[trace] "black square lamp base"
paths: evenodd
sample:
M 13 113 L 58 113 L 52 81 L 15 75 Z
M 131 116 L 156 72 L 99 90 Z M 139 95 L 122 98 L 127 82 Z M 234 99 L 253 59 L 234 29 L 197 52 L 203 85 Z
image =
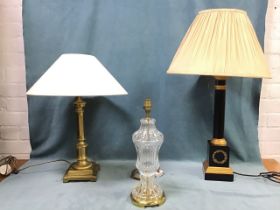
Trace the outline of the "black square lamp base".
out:
M 213 145 L 209 139 L 208 144 L 208 160 L 203 161 L 203 167 L 205 178 L 205 180 L 224 181 L 230 181 L 232 182 L 234 180 L 233 171 L 229 166 L 229 147 L 227 146 L 221 146 Z

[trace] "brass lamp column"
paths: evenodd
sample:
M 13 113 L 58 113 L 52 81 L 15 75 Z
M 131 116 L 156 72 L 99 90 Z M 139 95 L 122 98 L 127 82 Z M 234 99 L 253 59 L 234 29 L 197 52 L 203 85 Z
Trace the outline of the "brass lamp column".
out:
M 205 176 L 205 180 L 233 181 L 234 176 L 233 175 L 233 170 L 229 166 L 229 147 L 227 146 L 227 142 L 224 137 L 224 125 L 225 113 L 226 91 L 226 77 L 215 77 L 215 86 L 214 107 L 214 111 L 213 134 L 213 139 L 208 141 L 208 160 L 205 160 L 203 164 L 204 172 Z
M 97 177 L 97 173 L 100 169 L 100 166 L 94 162 L 88 160 L 87 155 L 86 149 L 88 145 L 85 143 L 84 124 L 84 108 L 86 104 L 87 103 L 83 101 L 81 97 L 77 97 L 75 103 L 75 109 L 76 109 L 78 124 L 77 122 L 78 132 L 78 142 L 76 146 L 77 152 L 77 161 L 70 166 L 66 172 L 63 178 L 63 182 L 76 181 L 96 181 Z

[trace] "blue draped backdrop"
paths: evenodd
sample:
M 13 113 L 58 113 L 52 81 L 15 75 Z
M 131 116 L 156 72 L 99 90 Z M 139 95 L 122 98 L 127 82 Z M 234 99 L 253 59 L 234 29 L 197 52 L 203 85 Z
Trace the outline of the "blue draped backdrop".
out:
M 147 97 L 151 97 L 153 101 L 153 116 L 157 121 L 158 128 L 165 136 L 165 141 L 160 152 L 160 158 L 165 159 L 175 159 L 203 160 L 206 156 L 207 140 L 212 137 L 213 111 L 213 78 L 209 77 L 187 76 L 170 76 L 165 73 L 180 42 L 198 11 L 210 8 L 237 8 L 246 10 L 254 26 L 261 44 L 263 44 L 265 15 L 267 2 L 256 0 L 241 0 L 235 1 L 227 0 L 119 0 L 23 0 L 24 39 L 26 59 L 27 81 L 27 89 L 31 86 L 62 53 L 83 53 L 95 55 L 109 70 L 128 92 L 128 96 L 86 98 L 85 123 L 86 138 L 89 145 L 88 154 L 93 159 L 135 159 L 136 155 L 131 138 L 132 133 L 139 128 L 139 119 L 144 116 L 142 108 L 143 100 Z M 28 97 L 30 134 L 32 149 L 32 157 L 62 157 L 75 158 L 76 130 L 76 118 L 73 104 L 74 98 L 68 97 L 33 97 Z M 230 78 L 228 82 L 226 114 L 225 136 L 229 142 L 233 160 L 250 161 L 259 161 L 259 152 L 257 132 L 259 95 L 261 81 L 256 79 Z

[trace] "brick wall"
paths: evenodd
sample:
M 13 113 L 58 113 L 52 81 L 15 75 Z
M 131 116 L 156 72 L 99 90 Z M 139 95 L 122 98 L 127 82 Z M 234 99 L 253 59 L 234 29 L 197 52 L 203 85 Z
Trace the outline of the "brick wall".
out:
M 22 27 L 22 0 L 0 0 L 0 156 L 4 156 L 10 154 L 22 159 L 26 159 L 29 158 L 30 151 L 30 147 L 28 123 L 26 92 L 25 79 L 25 72 L 24 51 Z
M 259 136 L 261 153 L 264 158 L 274 158 L 280 161 L 280 0 L 269 0 L 267 11 L 266 20 L 265 43 L 265 52 L 269 65 L 272 75 L 272 79 L 267 79 L 263 81 L 260 104 L 259 125 Z

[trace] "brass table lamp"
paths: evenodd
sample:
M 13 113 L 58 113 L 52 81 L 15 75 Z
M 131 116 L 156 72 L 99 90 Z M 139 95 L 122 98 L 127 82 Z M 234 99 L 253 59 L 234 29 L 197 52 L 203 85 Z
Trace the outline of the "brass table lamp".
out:
M 169 74 L 209 75 L 214 77 L 215 81 L 214 116 L 214 122 L 213 135 L 212 139 L 208 141 L 208 158 L 203 164 L 204 175 L 206 180 L 233 181 L 233 171 L 229 166 L 229 148 L 224 137 L 224 128 L 226 85 L 226 79 L 231 76 L 236 77 L 269 78 L 270 74 L 268 68 L 262 49 L 259 43 L 253 27 L 245 11 L 236 9 L 211 9 L 200 11 L 189 28 L 178 49 L 167 72 Z
M 97 173 L 100 168 L 98 164 L 88 159 L 86 150 L 87 146 L 85 141 L 84 126 L 84 108 L 86 104 L 82 99 L 81 96 L 93 96 L 126 95 L 126 91 L 109 72 L 98 60 L 98 59 L 91 55 L 81 54 L 62 54 L 55 62 L 39 79 L 28 91 L 26 95 L 57 96 L 76 96 L 75 104 L 74 102 L 77 115 L 78 138 L 78 142 L 76 146 L 77 152 L 77 161 L 70 165 L 63 178 L 63 182 L 76 181 L 97 181 Z

